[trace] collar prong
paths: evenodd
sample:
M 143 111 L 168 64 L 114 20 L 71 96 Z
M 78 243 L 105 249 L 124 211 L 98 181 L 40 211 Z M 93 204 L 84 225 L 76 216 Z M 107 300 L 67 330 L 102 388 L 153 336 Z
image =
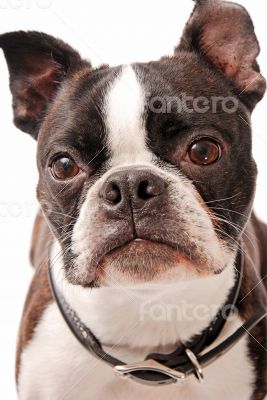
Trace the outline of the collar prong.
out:
M 196 356 L 190 349 L 186 349 L 185 352 L 187 355 L 190 361 L 194 367 L 195 371 L 195 373 L 200 383 L 203 383 L 204 377 L 203 373 L 202 368 Z

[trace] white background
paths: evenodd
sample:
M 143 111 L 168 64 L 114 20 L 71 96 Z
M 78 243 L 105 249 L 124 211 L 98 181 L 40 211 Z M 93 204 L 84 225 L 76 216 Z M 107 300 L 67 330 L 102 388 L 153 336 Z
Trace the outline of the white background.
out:
M 102 63 L 108 63 L 113 65 L 135 61 L 148 61 L 167 54 L 172 54 L 173 47 L 177 44 L 184 24 L 194 4 L 189 0 L 93 0 L 78 0 L 74 1 L 54 0 L 0 0 L 0 33 L 15 30 L 39 30 L 60 37 L 77 49 L 96 66 Z M 16 399 L 14 379 L 14 359 L 16 334 L 23 302 L 32 273 L 28 258 L 28 250 L 32 225 L 37 206 L 35 199 L 35 189 L 37 178 L 35 163 L 35 142 L 27 135 L 18 131 L 12 124 L 11 99 L 8 87 L 8 77 L 4 57 L 0 53 L 0 82 L 1 86 L 0 101 L 0 269 L 0 399 L 11 400 Z M 255 208 L 259 216 L 267 222 L 267 193 L 266 189 L 267 177 L 267 135 L 265 131 L 267 108 L 267 96 L 257 108 L 253 115 L 254 131 L 254 153 L 259 169 L 258 185 Z M 262 50 L 259 60 L 263 72 L 267 77 L 267 42 L 266 1 L 240 0 L 240 3 L 247 7 L 252 16 L 261 45 Z

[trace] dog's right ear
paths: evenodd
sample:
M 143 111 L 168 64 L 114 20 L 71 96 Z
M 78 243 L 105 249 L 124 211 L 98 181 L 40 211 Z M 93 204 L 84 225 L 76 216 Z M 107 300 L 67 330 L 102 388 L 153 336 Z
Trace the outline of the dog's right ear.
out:
M 21 31 L 4 34 L 0 36 L 0 48 L 2 48 L 7 62 L 10 75 L 10 87 L 13 98 L 14 124 L 23 131 L 28 133 L 36 139 L 38 135 L 38 132 L 48 106 L 67 74 L 80 68 L 85 64 L 91 67 L 90 63 L 83 61 L 77 52 L 62 41 L 46 34 L 39 32 L 31 31 L 27 32 Z
M 253 23 L 248 13 L 245 8 L 230 1 L 212 0 L 195 0 L 195 6 L 190 18 L 185 27 L 181 41 L 175 51 L 176 55 L 180 51 L 195 52 L 208 62 L 210 66 L 221 72 L 226 79 L 232 83 L 240 100 L 244 102 L 251 112 L 256 105 L 262 98 L 266 89 L 266 82 L 260 71 L 257 60 L 260 50 L 259 44 L 254 29 Z

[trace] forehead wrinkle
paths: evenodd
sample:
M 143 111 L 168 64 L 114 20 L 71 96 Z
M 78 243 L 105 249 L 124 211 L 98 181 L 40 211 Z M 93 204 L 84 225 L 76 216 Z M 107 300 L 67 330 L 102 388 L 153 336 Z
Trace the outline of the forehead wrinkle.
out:
M 127 157 L 127 161 L 134 162 L 147 161 L 151 158 L 146 143 L 146 132 L 144 124 L 145 96 L 142 87 L 138 81 L 135 72 L 131 66 L 125 66 L 120 74 L 110 87 L 107 93 L 104 106 L 104 112 L 108 136 L 107 141 L 113 164 L 119 163 Z

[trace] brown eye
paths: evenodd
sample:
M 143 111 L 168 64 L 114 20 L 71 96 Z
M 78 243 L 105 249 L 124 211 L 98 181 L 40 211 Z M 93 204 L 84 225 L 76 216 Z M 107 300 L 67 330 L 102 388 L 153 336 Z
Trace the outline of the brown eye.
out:
M 189 157 L 192 162 L 199 165 L 209 165 L 219 160 L 221 156 L 221 148 L 218 143 L 210 139 L 206 138 L 205 139 L 201 139 L 196 142 L 193 143 L 189 149 L 188 152 Z
M 61 180 L 65 180 L 70 179 L 76 176 L 80 171 L 80 169 L 76 163 L 70 158 L 66 156 L 62 156 L 54 161 L 52 164 L 51 168 L 53 176 L 57 179 Z

